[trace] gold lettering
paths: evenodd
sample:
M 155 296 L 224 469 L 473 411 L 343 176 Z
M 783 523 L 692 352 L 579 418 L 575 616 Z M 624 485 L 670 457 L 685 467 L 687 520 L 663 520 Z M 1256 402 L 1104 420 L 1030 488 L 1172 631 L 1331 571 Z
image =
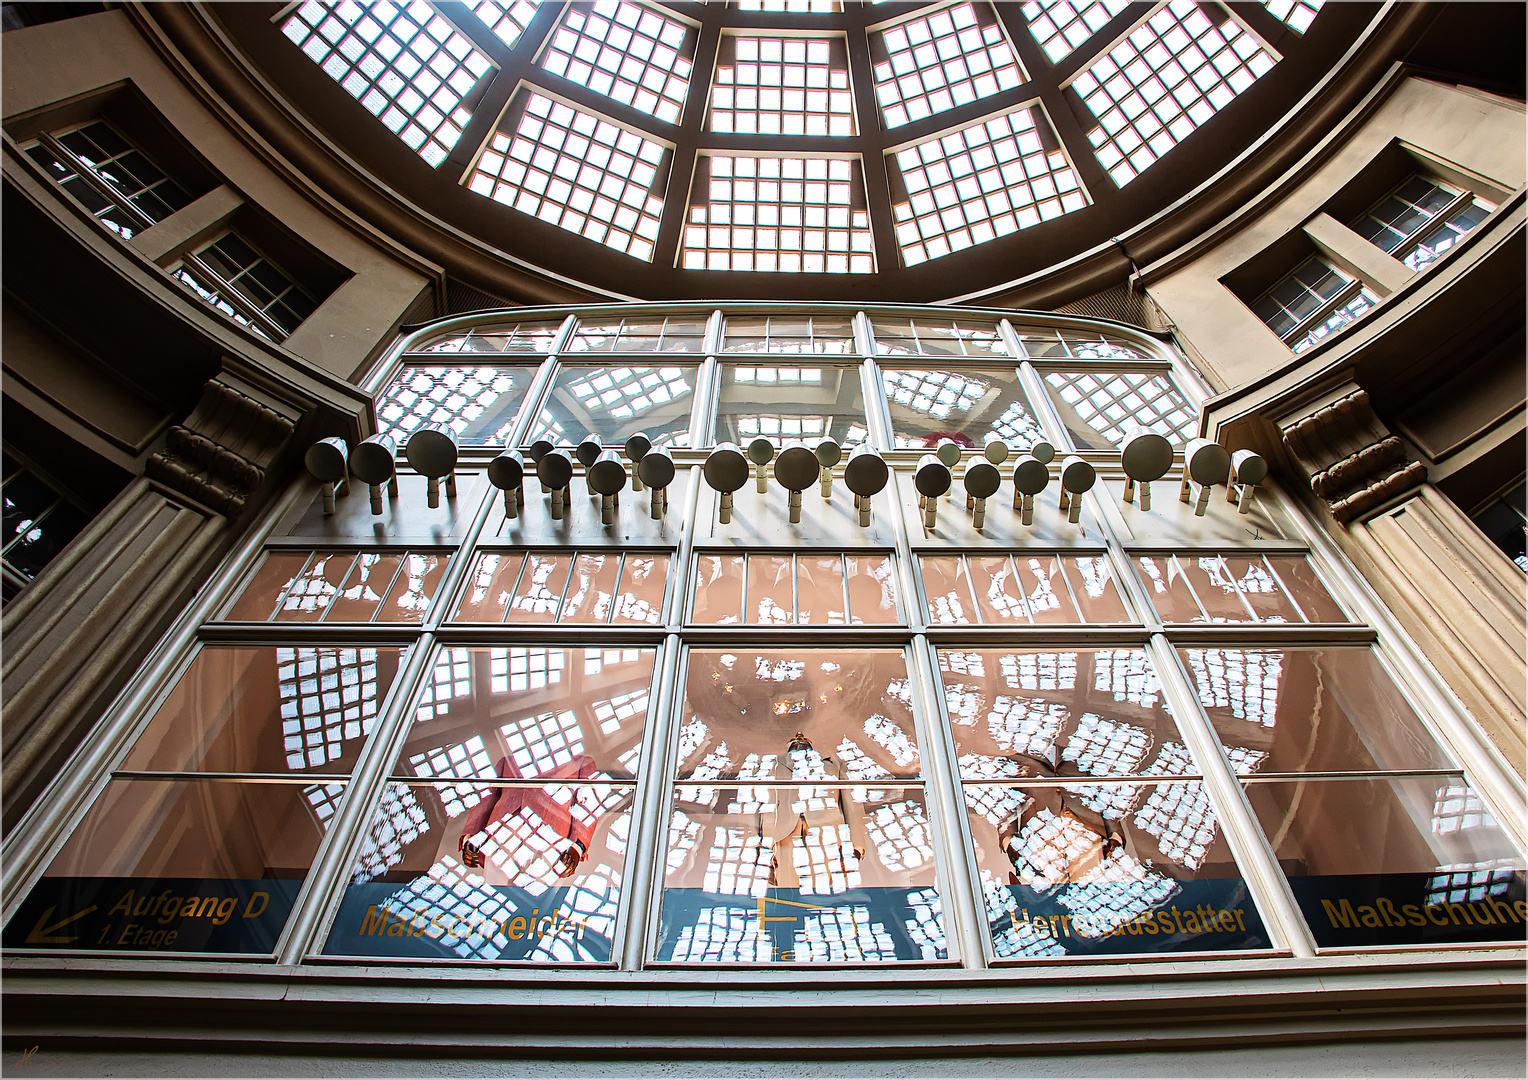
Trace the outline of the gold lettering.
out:
M 252 895 L 243 914 L 243 918 L 255 918 L 263 914 L 269 903 L 269 894 L 264 891 L 256 891 Z M 257 899 L 260 903 L 257 910 L 255 906 Z

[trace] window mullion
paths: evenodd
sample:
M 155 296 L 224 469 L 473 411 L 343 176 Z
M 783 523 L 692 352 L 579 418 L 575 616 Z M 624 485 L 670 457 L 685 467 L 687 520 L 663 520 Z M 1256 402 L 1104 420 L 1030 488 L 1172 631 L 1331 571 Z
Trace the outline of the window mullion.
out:
M 1362 279 L 1354 279 L 1347 283 L 1340 291 L 1314 312 L 1298 323 L 1280 339 L 1287 343 L 1298 340 L 1331 317 L 1338 310 L 1347 304 L 1361 292 L 1366 284 Z
M 45 133 L 39 137 L 39 141 L 62 162 L 66 163 L 78 178 L 117 209 L 132 219 L 140 232 L 151 228 L 155 223 L 125 196 L 106 181 L 92 168 L 84 163 L 55 137 Z
M 1275 948 L 1289 949 L 1296 957 L 1314 957 L 1315 946 L 1285 877 L 1248 801 L 1210 721 L 1200 705 L 1198 695 L 1166 633 L 1153 632 L 1145 647 L 1158 674 L 1158 681 L 1191 754 L 1200 767 L 1205 792 L 1240 871 L 1257 906 Z

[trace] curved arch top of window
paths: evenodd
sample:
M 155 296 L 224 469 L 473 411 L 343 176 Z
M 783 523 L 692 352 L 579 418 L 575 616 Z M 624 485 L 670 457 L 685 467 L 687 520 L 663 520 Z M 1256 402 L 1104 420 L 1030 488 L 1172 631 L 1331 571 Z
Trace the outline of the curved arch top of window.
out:
M 307 0 L 282 22 L 282 33 L 431 166 L 440 165 L 454 148 L 472 113 L 464 104 L 495 69 L 493 63 L 433 7 L 418 0 L 403 5 L 384 0 L 365 5 L 349 0 L 334 3 Z
M 562 320 L 551 320 L 522 323 L 509 323 L 476 327 L 453 333 L 428 343 L 412 346 L 410 351 L 429 353 L 482 353 L 549 354 L 555 346 Z

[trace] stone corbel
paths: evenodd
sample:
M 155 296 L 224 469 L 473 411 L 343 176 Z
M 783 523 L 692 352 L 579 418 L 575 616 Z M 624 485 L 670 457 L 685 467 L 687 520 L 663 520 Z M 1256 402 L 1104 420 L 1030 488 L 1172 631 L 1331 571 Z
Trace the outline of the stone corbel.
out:
M 1372 410 L 1367 393 L 1350 382 L 1321 399 L 1278 421 L 1284 444 L 1309 477 L 1313 492 L 1327 502 L 1335 519 L 1343 524 L 1423 483 L 1428 476 L 1424 464 L 1409 460 L 1404 442 L 1388 430 Z
M 165 447 L 150 458 L 145 469 L 147 476 L 200 504 L 232 518 L 240 512 L 249 496 L 264 483 L 266 472 L 295 431 L 300 411 L 226 372 L 206 383 L 200 402 L 184 424 L 174 425 L 167 431 Z

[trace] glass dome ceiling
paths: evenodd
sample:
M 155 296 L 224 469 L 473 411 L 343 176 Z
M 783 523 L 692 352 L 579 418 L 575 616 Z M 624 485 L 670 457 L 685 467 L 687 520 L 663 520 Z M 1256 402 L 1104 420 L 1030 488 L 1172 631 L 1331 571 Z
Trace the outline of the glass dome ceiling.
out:
M 972 296 L 1111 242 L 1215 173 L 1282 117 L 1372 16 L 1373 5 L 1322 5 L 1323 0 L 1228 3 L 1029 0 L 1025 2 L 851 3 L 799 0 L 709 3 L 367 0 L 303 0 L 288 5 L 213 5 L 236 39 L 319 126 L 400 196 L 529 267 L 608 295 L 937 300 Z

